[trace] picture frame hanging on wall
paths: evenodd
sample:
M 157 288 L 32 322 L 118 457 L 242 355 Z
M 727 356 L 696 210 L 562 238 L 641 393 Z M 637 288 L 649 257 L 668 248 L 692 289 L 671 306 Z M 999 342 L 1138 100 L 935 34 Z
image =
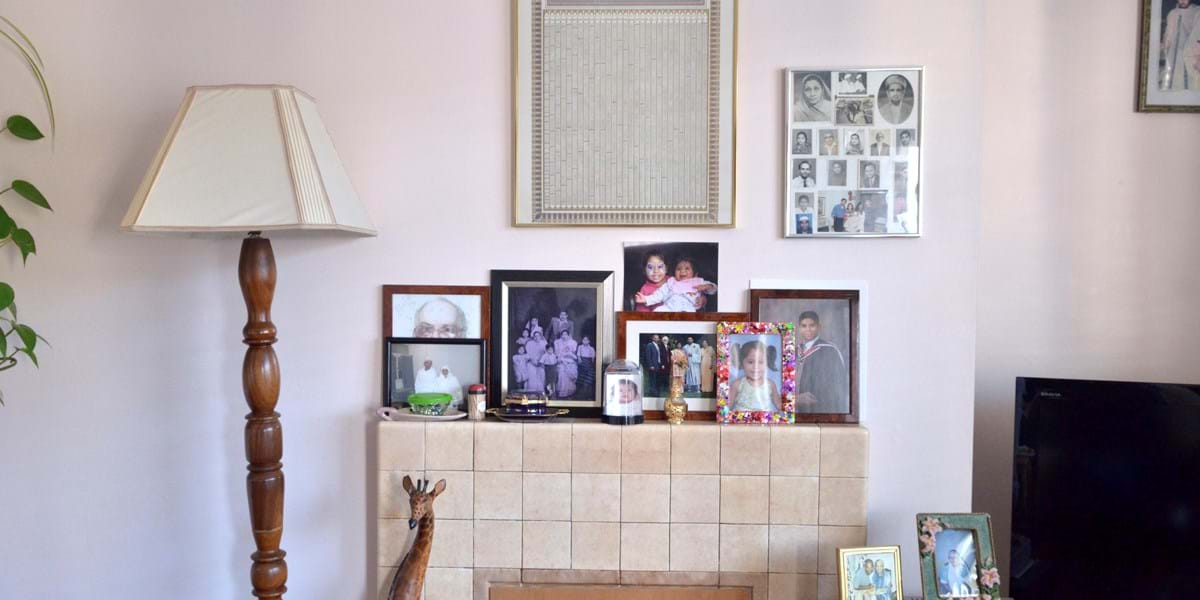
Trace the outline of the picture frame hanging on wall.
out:
M 921 166 L 924 67 L 862 68 L 857 67 L 785 68 L 785 85 L 783 153 L 784 165 L 783 232 L 787 238 L 840 237 L 920 236 L 922 219 Z
M 643 3 L 597 0 L 513 0 L 514 120 L 513 226 L 735 226 L 736 33 L 738 0 L 658 0 Z
M 492 332 L 490 403 L 498 408 L 508 393 L 547 394 L 549 407 L 567 409 L 572 417 L 600 417 L 603 397 L 603 366 L 612 360 L 614 349 L 613 319 L 615 296 L 614 273 L 610 271 L 493 270 L 491 274 Z
M 671 373 L 670 354 L 676 341 L 688 359 L 688 372 L 684 372 L 684 399 L 688 404 L 687 419 L 713 421 L 716 411 L 716 361 L 717 325 L 721 322 L 743 322 L 749 320 L 748 313 L 619 312 L 617 316 L 616 337 L 616 357 L 638 362 L 642 369 L 643 408 L 646 418 L 652 420 L 665 420 L 664 403 L 669 393 Z
M 833 290 L 829 289 L 750 289 L 750 320 L 755 321 L 788 322 L 796 326 L 796 390 L 795 421 L 806 423 L 842 423 L 853 424 L 859 422 L 860 370 L 860 308 L 861 292 L 856 289 Z
M 1141 112 L 1200 112 L 1200 2 L 1173 0 L 1141 0 L 1141 43 L 1138 75 L 1137 110 Z

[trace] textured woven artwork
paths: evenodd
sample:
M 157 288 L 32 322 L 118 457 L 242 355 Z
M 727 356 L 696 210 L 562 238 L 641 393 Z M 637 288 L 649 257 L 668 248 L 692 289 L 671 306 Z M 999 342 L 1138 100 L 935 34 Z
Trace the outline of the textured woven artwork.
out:
M 732 225 L 732 92 L 722 86 L 732 78 L 732 28 L 722 26 L 722 20 L 733 16 L 721 6 L 734 0 L 661 0 L 654 2 L 567 0 L 518 0 L 517 181 L 516 225 Z

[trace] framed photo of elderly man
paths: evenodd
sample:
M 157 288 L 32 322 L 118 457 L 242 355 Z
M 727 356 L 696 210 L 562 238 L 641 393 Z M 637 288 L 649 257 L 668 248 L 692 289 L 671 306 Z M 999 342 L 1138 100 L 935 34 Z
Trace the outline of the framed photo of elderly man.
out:
M 810 423 L 859 423 L 859 290 L 751 289 L 751 320 L 793 323 L 796 331 L 796 390 L 795 421 Z
M 920 553 L 923 600 L 936 600 L 950 598 L 1000 598 L 1000 578 L 994 554 L 990 516 L 984 513 L 923 514 L 916 515 L 918 540 Z
M 838 558 L 840 595 L 839 600 L 903 600 L 900 546 L 887 546 L 882 547 L 838 548 Z
M 922 219 L 920 131 L 923 125 L 923 67 L 864 68 L 806 67 L 785 69 L 784 193 L 783 212 L 784 237 L 806 238 L 837 237 L 920 236 Z M 796 156 L 796 131 L 816 131 L 817 157 Z M 800 197 L 809 199 L 816 204 L 805 206 Z
M 602 366 L 612 360 L 613 350 L 614 275 L 612 271 L 549 271 L 493 270 L 491 274 L 492 322 L 492 359 L 490 401 L 493 406 L 500 406 L 502 398 L 510 392 L 546 393 L 550 407 L 567 408 L 573 417 L 600 417 L 603 395 Z
M 399 285 L 382 285 L 383 318 L 383 337 L 441 338 L 446 339 L 490 339 L 489 297 L 491 289 L 487 286 Z
M 1138 82 L 1137 110 L 1141 112 L 1200 112 L 1200 0 L 1141 0 L 1141 47 Z

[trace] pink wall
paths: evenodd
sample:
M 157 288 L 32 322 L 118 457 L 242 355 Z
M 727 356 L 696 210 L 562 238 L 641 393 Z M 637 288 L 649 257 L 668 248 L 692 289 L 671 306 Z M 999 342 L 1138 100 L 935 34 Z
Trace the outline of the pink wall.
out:
M 617 268 L 621 241 L 651 239 L 720 241 L 726 290 L 753 277 L 869 281 L 871 334 L 863 416 L 872 432 L 870 542 L 904 547 L 907 581 L 917 582 L 912 517 L 919 510 L 963 511 L 970 507 L 976 287 L 984 84 L 983 4 L 958 0 L 840 3 L 751 0 L 742 3 L 736 230 L 510 229 L 510 4 L 502 0 L 395 2 L 113 0 L 108 2 L 12 0 L 3 11 L 41 44 L 60 111 L 60 135 L 53 155 L 45 144 L 30 157 L 15 143 L 0 142 L 2 173 L 40 181 L 58 209 L 52 216 L 13 215 L 32 222 L 41 250 L 24 270 L 6 255 L 27 318 L 55 343 L 39 372 L 25 367 L 0 378 L 8 406 L 0 410 L 0 598 L 226 598 L 246 595 L 249 554 L 241 434 L 240 331 L 245 315 L 235 277 L 237 238 L 135 236 L 117 233 L 118 223 L 188 84 L 286 81 L 314 94 L 353 180 L 382 232 L 376 240 L 274 236 L 280 274 L 275 315 L 280 334 L 288 495 L 285 540 L 295 598 L 369 597 L 371 524 L 369 414 L 378 400 L 379 285 L 386 283 L 485 284 L 488 268 Z M 926 65 L 926 236 L 915 240 L 782 240 L 779 235 L 782 68 L 839 65 Z M 34 95 L 16 96 L 22 68 L 10 54 L 0 54 L 6 109 L 34 110 Z M 722 310 L 746 310 L 744 294 L 722 294 Z
M 984 131 L 976 395 L 974 508 L 993 514 L 1001 565 L 1007 567 L 1015 376 L 1030 376 L 1198 382 L 1200 273 L 1195 264 L 1200 248 L 1196 225 L 1200 220 L 1200 170 L 1195 162 L 1200 146 L 1200 116 L 1134 113 L 1138 3 L 1021 0 L 987 3 L 985 55 Z

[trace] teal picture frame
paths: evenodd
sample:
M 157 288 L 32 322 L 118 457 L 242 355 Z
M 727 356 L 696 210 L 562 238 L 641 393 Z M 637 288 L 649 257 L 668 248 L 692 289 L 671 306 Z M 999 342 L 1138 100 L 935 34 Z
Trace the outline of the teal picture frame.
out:
M 990 515 L 985 513 L 921 513 L 916 516 L 916 521 L 921 569 L 922 600 L 940 600 L 946 598 L 979 598 L 983 600 L 1000 600 L 1000 579 L 995 559 Z M 944 540 L 948 533 L 969 532 L 973 541 L 974 557 L 974 580 L 977 584 L 978 593 L 974 595 L 944 595 L 939 587 L 938 560 L 939 553 L 937 547 L 939 540 Z

